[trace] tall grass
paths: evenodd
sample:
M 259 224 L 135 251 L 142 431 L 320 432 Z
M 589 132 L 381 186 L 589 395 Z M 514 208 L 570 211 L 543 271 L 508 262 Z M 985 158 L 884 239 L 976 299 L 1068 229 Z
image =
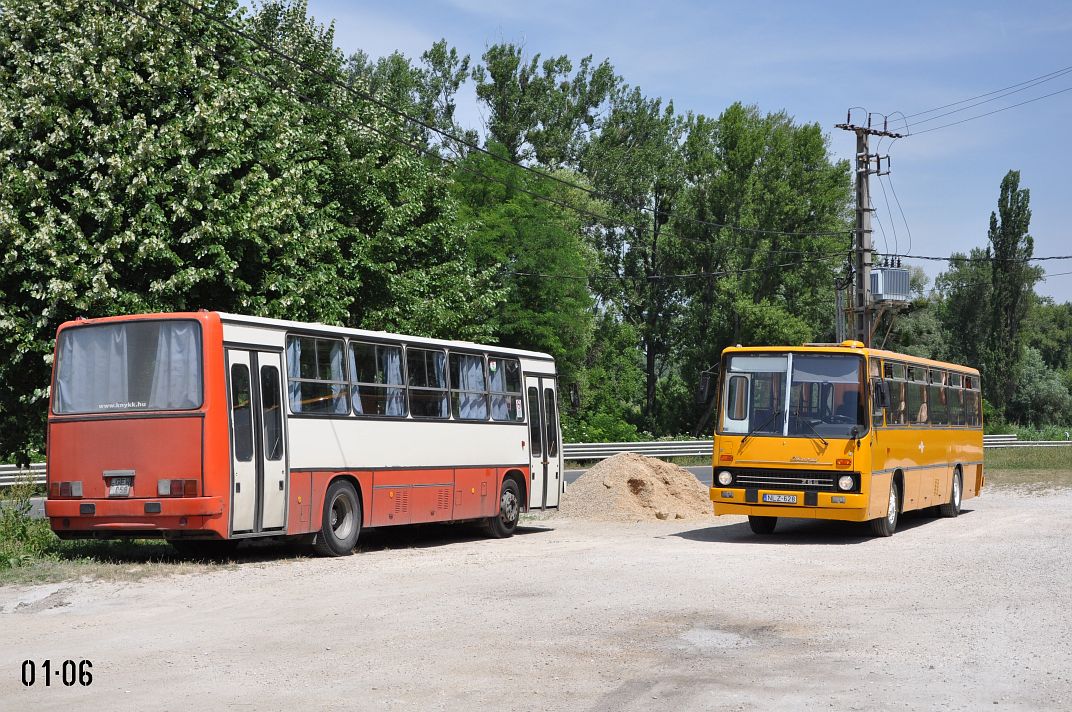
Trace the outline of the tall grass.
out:
M 61 542 L 51 531 L 47 520 L 33 519 L 30 515 L 32 505 L 31 499 L 37 492 L 32 476 L 28 476 L 5 490 L 0 490 L 0 571 L 29 564 L 40 558 L 56 554 L 59 550 Z
M 990 448 L 984 450 L 984 466 L 989 470 L 1064 470 L 1072 472 L 1072 446 L 1062 447 Z

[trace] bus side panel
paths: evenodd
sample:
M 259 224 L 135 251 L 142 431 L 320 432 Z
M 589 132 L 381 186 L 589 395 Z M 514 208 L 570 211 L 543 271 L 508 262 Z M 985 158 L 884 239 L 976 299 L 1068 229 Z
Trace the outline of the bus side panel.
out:
M 495 468 L 456 468 L 454 472 L 455 484 L 454 519 L 473 519 L 494 515 L 498 510 L 498 482 Z
M 312 518 L 313 486 L 312 482 L 313 478 L 311 473 L 302 471 L 290 473 L 289 494 L 289 519 L 287 523 L 287 534 L 303 534 L 314 530 Z

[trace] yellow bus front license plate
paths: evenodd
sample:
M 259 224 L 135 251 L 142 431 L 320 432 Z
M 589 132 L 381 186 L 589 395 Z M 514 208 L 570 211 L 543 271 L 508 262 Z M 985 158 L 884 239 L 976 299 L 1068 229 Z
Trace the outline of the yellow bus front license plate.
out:
M 766 502 L 790 504 L 797 504 L 797 495 L 773 494 L 763 494 L 763 501 Z

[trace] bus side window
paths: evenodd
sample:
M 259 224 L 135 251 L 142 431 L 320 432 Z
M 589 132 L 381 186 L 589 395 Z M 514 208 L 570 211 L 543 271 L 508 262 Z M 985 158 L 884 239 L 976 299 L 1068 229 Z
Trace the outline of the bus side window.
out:
M 737 375 L 730 376 L 728 387 L 728 401 L 727 412 L 732 420 L 745 420 L 748 413 L 747 403 L 748 391 L 748 380 L 745 376 Z
M 906 402 L 908 423 L 919 425 L 928 423 L 928 410 L 926 376 L 926 369 L 910 368 L 908 371 L 909 383 L 905 383 L 907 392 Z

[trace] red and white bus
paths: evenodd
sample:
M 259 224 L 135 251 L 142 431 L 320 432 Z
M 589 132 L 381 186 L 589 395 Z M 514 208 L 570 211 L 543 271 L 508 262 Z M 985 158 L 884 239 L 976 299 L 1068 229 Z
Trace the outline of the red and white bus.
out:
M 481 520 L 495 538 L 512 535 L 522 511 L 557 508 L 563 485 L 555 362 L 547 354 L 452 341 L 204 311 L 86 319 L 63 323 L 57 333 L 48 425 L 46 513 L 60 538 L 164 537 L 180 548 L 194 551 L 256 537 L 307 537 L 325 556 L 350 554 L 362 528 L 429 522 Z

